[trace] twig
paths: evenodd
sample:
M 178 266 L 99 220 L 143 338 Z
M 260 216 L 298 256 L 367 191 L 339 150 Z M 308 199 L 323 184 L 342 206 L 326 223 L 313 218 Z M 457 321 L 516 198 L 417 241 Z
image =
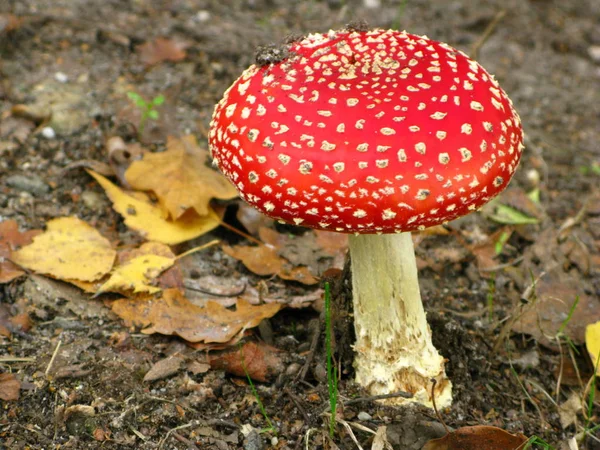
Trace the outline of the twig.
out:
M 0 363 L 20 362 L 31 362 L 35 361 L 35 358 L 21 357 L 22 358 L 8 357 L 0 357 Z
M 472 59 L 476 60 L 480 49 L 483 45 L 489 38 L 492 34 L 497 26 L 500 22 L 506 15 L 507 11 L 503 9 L 499 11 L 488 25 L 481 36 L 473 45 L 471 49 L 470 55 Z
M 356 398 L 349 400 L 344 402 L 344 405 L 348 405 L 356 403 L 364 402 L 368 402 L 385 399 L 396 398 L 400 397 L 403 398 L 412 398 L 413 394 L 403 391 L 399 391 L 394 393 L 388 394 L 383 394 L 366 397 Z
M 200 425 L 200 421 L 196 420 L 194 420 L 188 423 L 171 429 L 167 432 L 164 438 L 159 441 L 158 449 L 160 450 L 163 446 L 170 436 L 170 435 L 175 433 L 179 430 L 191 427 Z
M 257 239 L 242 231 L 228 224 L 223 221 L 219 221 L 220 225 L 229 230 L 241 236 L 258 245 L 262 246 L 266 245 L 266 244 Z
M 314 358 L 318 344 L 320 336 L 320 319 L 319 322 L 319 329 L 313 330 L 314 332 L 309 350 L 309 354 L 308 354 L 304 365 L 296 377 L 294 381 L 298 382 L 299 381 L 304 381 L 306 377 L 309 368 Z
M 47 376 L 54 362 L 60 348 L 62 344 L 62 341 L 63 340 L 59 339 L 51 358 L 45 371 L 45 376 Z
M 198 251 L 200 251 L 220 243 L 220 241 L 216 239 L 197 247 L 191 249 L 177 256 L 175 259 L 178 260 L 182 258 Z
M 284 393 L 288 395 L 292 401 L 296 406 L 304 418 L 305 421 L 308 426 L 311 422 L 311 420 L 304 408 L 299 398 L 294 394 L 291 391 L 287 386 L 285 389 L 284 387 Z

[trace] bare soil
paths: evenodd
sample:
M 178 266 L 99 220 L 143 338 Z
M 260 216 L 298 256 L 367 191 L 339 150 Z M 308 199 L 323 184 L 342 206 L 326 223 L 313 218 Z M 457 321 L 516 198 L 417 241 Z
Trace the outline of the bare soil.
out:
M 0 13 L 12 14 L 22 21 L 13 29 L 0 21 L 0 209 L 0 220 L 17 219 L 22 229 L 42 228 L 50 218 L 76 214 L 116 240 L 126 241 L 130 235 L 98 185 L 81 169 L 64 169 L 81 160 L 106 161 L 105 140 L 114 134 L 134 142 L 138 118 L 126 95 L 131 90 L 150 98 L 163 93 L 167 99 L 158 121 L 149 124 L 142 138 L 148 147 L 161 150 L 168 135 L 196 134 L 204 146 L 212 109 L 226 88 L 254 60 L 256 47 L 280 41 L 292 33 L 323 32 L 361 18 L 374 27 L 396 27 L 444 41 L 476 57 L 499 80 L 520 113 L 527 136 L 523 161 L 508 193 L 512 207 L 539 218 L 539 224 L 514 227 L 492 278 L 481 271 L 471 245 L 502 227 L 480 212 L 451 224 L 452 234 L 424 237 L 418 247 L 421 286 L 436 346 L 448 360 L 447 371 L 454 384 L 455 404 L 441 414 L 450 427 L 485 424 L 538 437 L 561 449 L 581 428 L 589 411 L 591 424 L 600 423 L 598 405 L 577 413 L 577 424 L 561 425 L 560 407 L 573 392 L 582 397 L 592 369 L 580 332 L 566 330 L 576 351 L 569 356 L 569 345 L 555 337 L 556 329 L 539 334 L 535 320 L 525 327 L 511 326 L 536 298 L 529 285 L 541 275 L 548 289 L 569 306 L 579 294 L 595 312 L 600 306 L 600 79 L 600 1 L 514 0 L 421 2 L 417 1 L 177 0 L 3 0 Z M 247 381 L 220 370 L 200 371 L 192 363 L 196 354 L 177 338 L 143 334 L 125 327 L 99 299 L 91 300 L 75 288 L 37 276 L 27 276 L 0 287 L 0 305 L 13 314 L 25 311 L 34 323 L 28 331 L 14 329 L 10 337 L 0 337 L 0 373 L 14 373 L 22 383 L 19 401 L 0 401 L 0 449 L 264 449 L 336 448 L 326 439 L 328 400 L 318 308 L 285 309 L 250 339 L 266 339 L 284 352 L 285 368 L 269 382 L 254 385 L 276 432 L 255 432 L 268 426 Z M 387 425 L 388 439 L 395 449 L 419 449 L 428 440 L 445 434 L 438 418 L 428 408 L 387 408 L 370 400 L 350 402 L 365 395 L 352 381 L 349 318 L 340 313 L 336 316 L 339 359 L 343 369 L 339 388 L 343 419 L 372 429 Z M 262 280 L 216 247 L 197 259 L 196 276 L 217 274 L 255 286 Z M 188 43 L 186 59 L 145 67 L 135 47 L 160 36 Z M 185 355 L 187 365 L 156 381 L 142 381 L 152 364 L 172 354 Z M 262 279 L 269 287 L 300 296 L 317 289 L 275 279 Z M 337 276 L 334 302 L 348 303 L 347 278 Z M 342 425 L 334 442 L 342 449 L 358 448 Z M 16 105 L 26 105 L 41 117 L 16 117 L 7 113 Z M 595 430 L 578 448 L 600 449 L 600 432 Z M 217 237 L 233 244 L 240 237 L 221 229 L 199 241 Z M 541 203 L 533 207 L 523 197 L 539 186 Z M 357 440 L 368 449 L 373 435 L 355 429 Z M 304 381 L 297 375 L 311 355 Z M 46 370 L 60 341 L 50 372 Z M 235 223 L 234 209 L 225 216 Z M 255 431 L 246 433 L 248 423 Z

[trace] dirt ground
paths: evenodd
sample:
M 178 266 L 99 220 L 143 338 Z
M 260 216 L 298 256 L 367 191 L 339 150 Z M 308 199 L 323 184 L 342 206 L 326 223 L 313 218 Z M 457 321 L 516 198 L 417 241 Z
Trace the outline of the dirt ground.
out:
M 501 201 L 538 222 L 530 225 L 503 225 L 493 220 L 493 210 L 479 212 L 450 224 L 451 233 L 419 237 L 420 282 L 436 347 L 448 359 L 447 372 L 454 385 L 454 404 L 441 414 L 448 426 L 490 425 L 540 438 L 556 448 L 567 448 L 568 440 L 579 434 L 579 449 L 600 449 L 600 430 L 583 439 L 581 432 L 600 423 L 598 402 L 588 407 L 592 366 L 584 346 L 585 324 L 600 319 L 600 42 L 600 2 L 545 0 L 438 1 L 348 0 L 2 0 L 0 10 L 0 220 L 16 219 L 22 230 L 41 228 L 52 218 L 76 214 L 116 241 L 126 242 L 131 235 L 101 189 L 82 169 L 64 169 L 82 160 L 108 161 L 104 143 L 111 135 L 135 142 L 139 114 L 126 96 L 132 90 L 150 98 L 162 94 L 166 97 L 159 120 L 149 122 L 141 137 L 148 149 L 162 150 L 167 137 L 193 133 L 204 147 L 212 109 L 226 88 L 254 58 L 256 46 L 280 41 L 288 35 L 340 28 L 353 19 L 364 19 L 373 27 L 398 28 L 446 42 L 472 55 L 498 79 L 522 117 L 527 146 L 519 170 Z M 19 400 L 0 402 L 0 449 L 229 449 L 310 449 L 337 448 L 326 438 L 328 405 L 318 301 L 310 307 L 283 310 L 246 339 L 267 341 L 282 351 L 283 367 L 265 383 L 256 382 L 257 396 L 244 378 L 194 363 L 199 354 L 175 337 L 143 334 L 125 326 L 107 307 L 109 299 L 91 299 L 74 287 L 31 274 L 0 286 L 0 316 L 26 314 L 32 323 L 0 337 L 0 374 L 13 373 L 21 383 Z M 341 419 L 375 430 L 384 424 L 394 449 L 420 449 L 426 441 L 445 434 L 438 418 L 428 408 L 386 408 L 365 397 L 353 383 L 346 351 L 340 385 Z M 263 286 L 284 296 L 320 296 L 319 288 L 254 275 L 216 246 L 187 263 L 185 274 L 201 284 L 213 275 L 233 285 Z M 185 42 L 185 58 L 149 65 L 137 47 L 159 37 Z M 143 379 L 154 363 L 181 354 L 185 362 L 153 382 Z M 230 243 L 240 243 L 240 237 L 222 228 L 178 248 L 180 252 L 216 237 Z M 486 238 L 501 230 L 511 236 L 491 265 Z M 359 448 L 341 424 L 334 442 L 341 449 Z M 372 434 L 353 428 L 358 442 L 371 449 Z M 255 398 L 259 397 L 276 431 L 258 432 L 268 426 Z M 225 219 L 239 227 L 232 201 Z M 349 337 L 341 335 L 338 350 L 349 349 Z M 535 203 L 526 194 L 538 188 L 541 200 Z M 565 321 L 576 297 L 580 300 L 571 319 Z M 326 270 L 332 258 L 321 260 L 319 270 Z M 335 301 L 344 301 L 344 289 L 338 289 Z M 302 230 L 285 228 L 292 235 L 302 235 Z M 20 115 L 15 105 L 27 105 Z M 307 364 L 304 378 L 297 375 Z

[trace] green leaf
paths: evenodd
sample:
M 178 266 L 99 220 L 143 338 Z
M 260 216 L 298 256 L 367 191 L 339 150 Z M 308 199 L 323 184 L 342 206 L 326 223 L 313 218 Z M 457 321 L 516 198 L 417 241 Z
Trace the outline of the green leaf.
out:
M 532 192 L 527 193 L 527 196 L 530 200 L 539 205 L 540 203 L 540 189 L 538 188 L 536 188 L 531 191 Z
M 154 98 L 152 102 L 154 106 L 159 106 L 163 104 L 165 100 L 165 98 L 163 95 L 159 95 Z
M 155 110 L 151 110 L 147 112 L 147 117 L 154 120 L 157 120 L 159 116 L 159 112 Z
M 539 219 L 527 215 L 511 207 L 502 204 L 498 204 L 496 208 L 495 214 L 491 215 L 489 218 L 499 223 L 515 225 L 530 224 L 535 224 L 539 223 Z

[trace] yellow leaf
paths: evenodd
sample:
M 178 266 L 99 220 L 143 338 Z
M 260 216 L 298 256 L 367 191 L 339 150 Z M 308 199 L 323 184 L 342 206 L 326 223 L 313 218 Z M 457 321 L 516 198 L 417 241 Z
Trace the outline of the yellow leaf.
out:
M 148 254 L 136 257 L 130 260 L 123 265 L 116 268 L 111 275 L 108 281 L 99 288 L 98 293 L 105 292 L 115 292 L 132 291 L 135 293 L 143 292 L 152 293 L 160 292 L 160 288 L 148 284 L 162 272 L 173 265 L 175 259 L 157 255 Z
M 153 298 L 143 302 L 132 299 L 121 299 L 112 303 L 112 311 L 125 320 L 126 324 L 144 327 L 142 332 L 146 334 L 158 333 L 168 335 L 177 335 L 190 342 L 223 343 L 227 342 L 244 330 L 258 325 L 263 319 L 271 317 L 278 312 L 282 305 L 276 303 L 257 305 L 252 305 L 244 300 L 238 300 L 235 311 L 228 309 L 217 302 L 207 301 L 205 306 L 201 307 L 193 304 L 176 289 L 165 289 L 160 298 Z
M 596 368 L 596 374 L 600 376 L 600 366 L 599 362 L 600 358 L 600 321 L 595 323 L 587 325 L 585 337 L 586 345 L 589 354 L 592 362 Z
M 33 239 L 33 243 L 12 253 L 12 260 L 19 265 L 39 273 L 47 274 L 60 279 L 73 279 L 85 281 L 93 281 L 99 279 L 111 270 L 116 254 L 109 241 L 96 230 L 85 222 L 75 217 L 64 217 L 49 221 L 45 232 Z
M 197 237 L 204 234 L 217 227 L 221 221 L 212 209 L 207 209 L 208 215 L 199 218 L 194 212 L 188 212 L 178 220 L 172 221 L 164 219 L 160 208 L 127 194 L 104 177 L 88 169 L 89 174 L 103 187 L 107 195 L 112 202 L 115 210 L 123 216 L 126 225 L 142 234 L 146 239 L 167 244 L 177 244 Z
M 180 139 L 169 137 L 167 144 L 167 151 L 160 153 L 146 153 L 142 160 L 134 161 L 125 173 L 126 180 L 134 189 L 154 192 L 162 205 L 169 213 L 172 219 L 179 219 L 188 209 L 192 208 L 202 217 L 209 213 L 209 203 L 211 198 L 226 199 L 234 198 L 237 194 L 236 190 L 224 176 L 206 166 L 208 152 L 198 146 L 196 140 L 191 134 Z

